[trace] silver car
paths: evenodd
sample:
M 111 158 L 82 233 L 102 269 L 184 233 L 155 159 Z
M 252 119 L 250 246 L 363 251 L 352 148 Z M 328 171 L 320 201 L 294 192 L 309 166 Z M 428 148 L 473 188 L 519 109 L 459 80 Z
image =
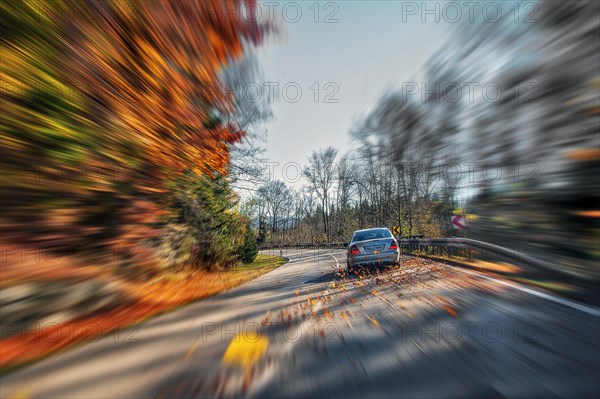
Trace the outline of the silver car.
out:
M 347 270 L 357 266 L 375 265 L 397 263 L 399 260 L 399 253 L 398 244 L 389 229 L 385 228 L 370 228 L 372 229 L 358 230 L 354 232 L 350 243 L 347 250 Z

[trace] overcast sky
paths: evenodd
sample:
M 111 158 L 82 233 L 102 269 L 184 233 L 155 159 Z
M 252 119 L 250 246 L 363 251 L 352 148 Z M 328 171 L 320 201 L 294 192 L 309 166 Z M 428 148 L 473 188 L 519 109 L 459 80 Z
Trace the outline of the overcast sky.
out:
M 285 29 L 277 40 L 268 40 L 258 54 L 266 81 L 280 85 L 272 91 L 279 93 L 271 106 L 275 117 L 267 126 L 268 133 L 267 156 L 270 162 L 279 162 L 281 166 L 275 169 L 275 178 L 279 178 L 280 168 L 289 161 L 303 165 L 312 151 L 330 146 L 346 151 L 350 146 L 349 132 L 355 120 L 372 108 L 380 97 L 392 87 L 401 87 L 402 82 L 419 79 L 423 64 L 445 43 L 449 30 L 448 26 L 431 18 L 423 24 L 418 15 L 402 20 L 402 1 L 342 1 L 319 4 L 318 22 L 315 22 L 315 2 L 309 1 L 286 6 L 286 2 L 274 2 L 269 9 Z M 263 4 L 260 11 L 267 14 L 269 8 Z M 297 87 L 302 90 L 302 95 L 297 99 Z M 296 12 L 299 8 L 303 12 L 300 17 Z M 338 22 L 325 23 L 325 19 Z M 338 102 L 326 102 L 326 95 L 330 100 Z M 315 100 L 317 86 L 319 96 Z

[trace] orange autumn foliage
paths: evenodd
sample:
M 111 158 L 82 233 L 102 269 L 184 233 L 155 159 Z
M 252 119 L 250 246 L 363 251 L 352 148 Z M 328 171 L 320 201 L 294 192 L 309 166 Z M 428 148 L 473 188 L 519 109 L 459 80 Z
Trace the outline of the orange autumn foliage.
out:
M 245 133 L 233 125 L 221 123 L 220 116 L 232 112 L 231 95 L 220 82 L 220 73 L 228 61 L 242 55 L 244 38 L 256 43 L 261 37 L 261 31 L 256 23 L 242 17 L 239 10 L 243 3 L 248 7 L 253 7 L 253 1 L 226 1 L 221 3 L 144 1 L 124 2 L 117 1 L 104 4 L 93 4 L 92 9 L 82 10 L 84 17 L 97 12 L 88 18 L 62 18 L 58 15 L 58 24 L 67 40 L 64 57 L 60 58 L 63 80 L 87 93 L 91 100 L 91 119 L 98 119 L 112 131 L 105 145 L 110 147 L 132 141 L 144 163 L 144 177 L 155 179 L 165 171 L 174 172 L 190 169 L 198 173 L 217 172 L 224 175 L 229 158 L 228 146 L 240 140 Z

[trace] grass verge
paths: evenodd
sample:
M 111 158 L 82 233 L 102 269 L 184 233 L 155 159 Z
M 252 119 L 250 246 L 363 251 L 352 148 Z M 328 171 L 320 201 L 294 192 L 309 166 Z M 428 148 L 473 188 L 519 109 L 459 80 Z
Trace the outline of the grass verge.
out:
M 118 329 L 122 329 L 200 299 L 206 298 L 241 285 L 271 271 L 284 264 L 286 260 L 282 257 L 258 254 L 254 262 L 215 272 L 207 272 L 190 269 L 165 273 L 156 278 L 144 282 L 116 281 L 119 288 L 126 293 L 127 300 L 115 306 L 109 307 L 97 312 L 60 323 L 50 322 L 44 325 L 24 326 L 14 334 L 0 341 L 0 369 L 3 374 L 57 352 L 81 343 L 97 341 L 101 337 Z

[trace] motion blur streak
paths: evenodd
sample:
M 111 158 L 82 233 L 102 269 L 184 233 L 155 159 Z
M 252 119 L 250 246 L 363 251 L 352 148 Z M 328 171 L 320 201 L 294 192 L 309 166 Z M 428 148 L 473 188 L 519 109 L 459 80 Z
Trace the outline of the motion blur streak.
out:
M 260 2 L 253 0 L 24 0 L 0 0 L 0 229 L 0 398 L 393 397 L 600 397 L 600 209 L 600 4 L 596 1 L 392 1 Z M 355 230 L 384 226 L 395 233 L 400 263 L 346 269 L 346 247 Z M 343 144 L 333 131 L 304 155 L 274 121 L 297 121 L 301 132 L 338 126 L 348 143 Z M 401 52 L 403 64 L 427 59 L 417 77 L 406 76 L 401 64 L 394 79 L 366 70 L 384 64 Z M 306 163 L 280 165 L 265 159 L 265 147 L 283 144 L 295 150 Z M 411 30 L 435 22 L 449 33 L 440 49 Z M 382 90 L 356 110 L 348 94 L 361 81 Z M 342 68 L 330 68 L 366 46 L 382 55 Z M 291 54 L 270 47 L 283 31 L 291 43 L 307 40 Z M 266 81 L 261 68 L 273 74 L 293 70 L 297 81 Z M 297 180 L 273 171 L 293 165 Z M 297 98 L 277 89 L 286 85 L 297 90 Z M 425 54 L 405 44 L 417 39 Z M 322 73 L 324 81 L 313 82 L 315 71 Z M 399 47 L 386 45 L 393 34 Z
M 152 313 L 178 304 L 226 287 L 198 288 L 197 283 L 206 277 L 197 275 L 193 293 L 178 286 L 179 280 L 171 280 L 170 286 L 148 291 L 140 282 L 162 276 L 174 267 L 191 268 L 193 272 L 224 267 L 254 258 L 256 250 L 240 249 L 242 242 L 255 246 L 248 218 L 238 212 L 227 176 L 231 146 L 246 136 L 234 97 L 224 82 L 223 76 L 229 64 L 249 65 L 243 61 L 262 40 L 269 29 L 240 15 L 240 10 L 256 7 L 253 1 L 200 2 L 196 1 L 2 1 L 1 51 L 2 115 L 2 261 L 3 323 L 17 323 L 93 321 L 101 323 L 102 332 Z M 16 339 L 2 345 L 2 366 L 17 364 L 63 346 L 86 335 L 78 327 L 74 338 L 52 343 L 38 343 L 39 351 Z M 10 328 L 2 328 L 2 339 L 14 334 Z M 227 72 L 230 80 L 237 76 L 235 69 Z M 124 306 L 132 301 L 139 307 Z
M 521 3 L 523 7 L 535 5 L 535 23 L 515 23 L 510 7 L 518 3 L 501 3 L 504 17 L 494 24 L 480 16 L 471 23 L 457 24 L 447 45 L 428 61 L 423 82 L 405 82 L 400 90 L 390 92 L 353 132 L 363 146 L 367 161 L 390 166 L 381 173 L 396 174 L 408 180 L 408 185 L 435 192 L 443 207 L 458 196 L 463 211 L 473 215 L 470 237 L 507 246 L 508 242 L 520 241 L 526 251 L 553 262 L 558 268 L 593 279 L 598 278 L 598 217 L 600 161 L 600 79 L 598 57 L 600 53 L 598 5 L 594 2 L 569 2 L 544 1 Z M 418 202 L 423 211 L 410 212 L 415 224 L 428 224 L 415 233 L 433 236 L 446 234 L 430 221 L 432 208 Z

